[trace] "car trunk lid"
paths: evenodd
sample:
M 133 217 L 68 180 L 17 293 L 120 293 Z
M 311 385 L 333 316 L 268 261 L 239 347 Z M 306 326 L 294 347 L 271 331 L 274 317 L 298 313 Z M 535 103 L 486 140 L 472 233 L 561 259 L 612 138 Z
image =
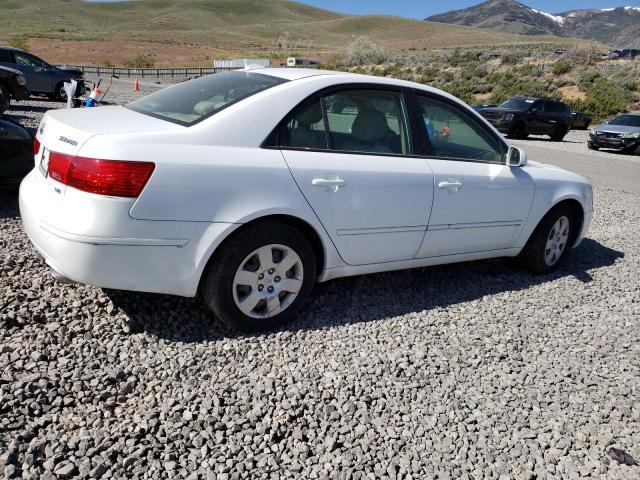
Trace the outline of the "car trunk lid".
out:
M 37 139 L 46 149 L 66 154 L 75 155 L 86 141 L 95 135 L 103 134 L 176 130 L 184 127 L 118 106 L 109 106 L 107 107 L 73 109 L 51 110 L 45 115 L 37 131 Z

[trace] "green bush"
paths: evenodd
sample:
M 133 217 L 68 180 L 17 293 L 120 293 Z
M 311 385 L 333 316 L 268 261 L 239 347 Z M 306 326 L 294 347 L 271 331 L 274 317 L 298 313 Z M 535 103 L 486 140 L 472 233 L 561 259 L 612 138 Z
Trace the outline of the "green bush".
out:
M 14 37 L 9 41 L 9 45 L 14 48 L 16 48 L 24 51 L 28 51 L 30 50 L 26 39 L 22 37 Z
M 585 112 L 590 115 L 595 119 L 601 119 L 627 110 L 628 98 L 627 92 L 618 86 L 611 83 L 604 79 L 597 79 L 587 92 L 584 107 Z
M 601 74 L 594 68 L 589 68 L 582 73 L 579 78 L 578 82 L 578 86 L 581 90 L 586 91 L 593 85 L 595 81 L 602 78 Z
M 554 75 L 562 75 L 568 73 L 572 70 L 573 67 L 571 63 L 566 60 L 561 59 L 561 60 L 556 61 L 553 65 L 552 71 Z
M 509 53 L 501 56 L 501 63 L 504 65 L 516 65 L 522 62 L 525 56 L 521 53 Z
M 388 61 L 388 54 L 383 48 L 378 46 L 367 36 L 357 36 L 354 40 L 347 48 L 344 58 L 345 64 L 354 66 L 356 65 L 379 64 Z
M 155 62 L 151 56 L 151 55 L 139 54 L 135 57 L 123 60 L 123 65 L 128 68 L 152 68 L 155 66 Z

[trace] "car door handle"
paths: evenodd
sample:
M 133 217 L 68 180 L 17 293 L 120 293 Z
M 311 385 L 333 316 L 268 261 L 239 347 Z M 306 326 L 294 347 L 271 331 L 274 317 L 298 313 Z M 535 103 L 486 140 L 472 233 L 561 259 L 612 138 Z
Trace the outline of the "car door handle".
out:
M 322 187 L 332 187 L 334 192 L 339 188 L 345 185 L 345 181 L 339 178 L 331 179 L 320 178 L 316 178 L 311 181 L 313 186 Z
M 462 183 L 460 181 L 456 180 L 454 181 L 443 181 L 438 183 L 438 187 L 443 189 L 447 189 L 456 191 L 462 187 Z

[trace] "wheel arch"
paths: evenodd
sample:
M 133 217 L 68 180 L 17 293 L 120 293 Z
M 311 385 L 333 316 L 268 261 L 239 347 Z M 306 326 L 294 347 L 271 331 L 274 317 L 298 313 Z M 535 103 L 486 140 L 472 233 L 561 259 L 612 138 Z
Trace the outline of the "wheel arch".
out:
M 527 243 L 540 224 L 542 222 L 550 215 L 560 208 L 566 207 L 570 208 L 574 215 L 574 219 L 578 222 L 578 228 L 571 229 L 570 236 L 570 245 L 573 246 L 578 239 L 584 223 L 585 210 L 582 204 L 578 199 L 571 197 L 560 199 L 553 204 L 539 220 L 536 224 L 535 227 L 527 239 Z
M 306 237 L 312 248 L 316 262 L 316 277 L 320 277 L 325 268 L 327 257 L 327 252 L 321 236 L 318 232 L 315 227 L 305 220 L 290 214 L 267 214 L 253 219 L 234 228 L 228 232 L 224 238 L 219 242 L 208 256 L 208 258 L 200 272 L 200 277 L 198 281 L 198 291 L 200 291 L 207 270 L 210 264 L 215 261 L 217 252 L 236 237 L 239 233 L 251 226 L 265 222 L 277 222 L 285 224 L 297 229 Z

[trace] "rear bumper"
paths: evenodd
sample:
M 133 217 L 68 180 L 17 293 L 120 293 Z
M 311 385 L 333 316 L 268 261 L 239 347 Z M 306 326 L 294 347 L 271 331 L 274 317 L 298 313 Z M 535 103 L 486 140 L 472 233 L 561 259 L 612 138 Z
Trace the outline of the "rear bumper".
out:
M 130 219 L 125 209 L 121 225 L 114 235 L 94 234 L 87 232 L 72 232 L 58 225 L 49 207 L 55 204 L 46 188 L 48 183 L 36 168 L 25 178 L 20 187 L 19 203 L 24 228 L 32 243 L 51 268 L 60 275 L 74 282 L 106 288 L 168 294 L 191 297 L 196 295 L 201 274 L 214 248 L 233 226 L 232 224 L 197 222 L 151 222 Z M 85 214 L 92 213 L 99 217 L 99 212 L 91 212 L 86 208 L 91 200 L 89 196 L 84 206 Z M 104 212 L 104 222 L 110 223 L 109 212 Z M 66 215 L 77 214 L 71 209 Z

